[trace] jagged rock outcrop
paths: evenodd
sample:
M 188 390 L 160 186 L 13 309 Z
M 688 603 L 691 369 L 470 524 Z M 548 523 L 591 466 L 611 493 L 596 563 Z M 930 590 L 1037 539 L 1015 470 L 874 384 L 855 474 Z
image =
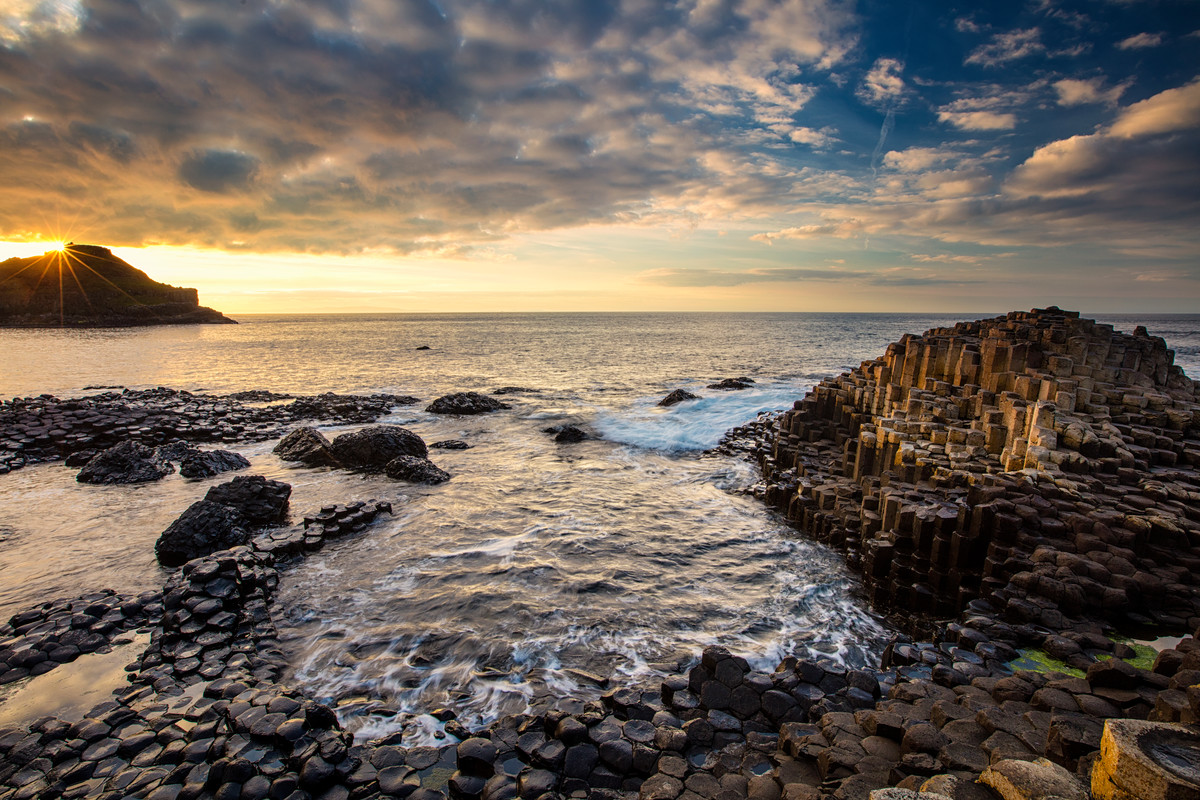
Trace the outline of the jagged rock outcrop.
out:
M 411 483 L 430 484 L 438 484 L 448 481 L 451 476 L 428 459 L 409 455 L 402 455 L 393 459 L 386 464 L 384 471 L 389 478 L 406 481 Z
M 230 451 L 222 450 L 202 451 L 194 448 L 180 459 L 179 468 L 180 473 L 184 478 L 195 479 L 210 477 L 226 472 L 249 468 L 250 461 L 240 454 Z
M 0 264 L 0 326 L 23 327 L 100 327 L 169 324 L 237 324 L 212 308 L 199 306 L 197 290 L 158 283 L 104 247 L 71 243 L 60 251 L 50 251 L 41 256 L 9 259 Z
M 332 451 L 330 442 L 320 431 L 310 426 L 304 426 L 291 431 L 271 451 L 285 461 L 299 462 L 307 466 L 337 466 L 338 462 Z
M 210 488 L 203 499 L 191 505 L 163 531 L 155 545 L 156 558 L 165 566 L 177 566 L 217 551 L 244 544 L 250 539 L 256 529 L 285 522 L 291 491 L 290 485 L 260 476 L 239 476 L 231 481 Z
M 400 456 L 411 456 L 425 459 L 428 454 L 427 446 L 420 436 L 404 428 L 394 425 L 376 425 L 336 436 L 330 444 L 331 452 L 339 464 L 349 469 L 369 471 L 382 471 L 390 461 Z
M 509 405 L 486 395 L 476 392 L 463 392 L 446 395 L 435 399 L 425 410 L 430 413 L 458 415 L 476 415 L 511 408 Z
M 660 400 L 656 405 L 666 407 L 672 406 L 684 401 L 700 399 L 699 396 L 682 389 L 676 389 L 671 392 Z
M 175 468 L 170 462 L 160 456 L 154 449 L 132 441 L 126 441 L 99 452 L 88 461 L 76 476 L 76 480 L 81 483 L 100 484 L 128 484 L 152 482 L 174 472 Z
M 1176 365 L 1164 341 L 1139 329 L 1131 336 L 1054 307 L 937 329 L 891 344 L 884 356 L 822 383 L 779 419 L 771 453 L 762 453 L 767 499 L 813 537 L 846 550 L 849 563 L 862 570 L 872 601 L 880 608 L 922 618 L 955 616 L 974 598 L 986 598 L 1010 618 L 1061 631 L 1074 620 L 1103 619 L 1125 627 L 1155 624 L 1177 632 L 1200 626 L 1200 408 L 1196 385 Z

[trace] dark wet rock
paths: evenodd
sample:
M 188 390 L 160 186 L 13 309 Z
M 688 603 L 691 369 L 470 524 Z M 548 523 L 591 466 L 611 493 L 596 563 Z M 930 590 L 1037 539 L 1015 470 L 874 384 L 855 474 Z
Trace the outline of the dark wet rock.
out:
M 435 399 L 425 410 L 431 413 L 461 415 L 473 415 L 487 413 L 510 408 L 510 406 L 489 396 L 474 392 L 466 392 L 447 395 Z
M 211 487 L 206 494 L 205 500 L 234 508 L 251 526 L 261 526 L 281 523 L 286 519 L 291 491 L 291 486 L 285 483 L 268 479 L 262 476 L 239 476 L 228 482 Z
M 458 768 L 463 772 L 470 775 L 485 777 L 490 777 L 494 771 L 493 763 L 497 756 L 497 749 L 494 743 L 487 739 L 474 737 L 461 742 L 457 747 L 456 753 Z
M 661 399 L 657 405 L 662 406 L 672 406 L 684 401 L 691 400 L 701 399 L 699 396 L 682 389 L 676 389 Z
M 183 457 L 179 465 L 180 474 L 185 478 L 196 479 L 211 477 L 221 473 L 243 469 L 250 467 L 250 461 L 240 454 L 224 450 L 204 451 L 194 450 Z
M 208 500 L 201 500 L 192 505 L 161 534 L 155 545 L 155 552 L 159 562 L 165 566 L 178 566 L 195 558 L 247 542 L 250 537 L 251 524 L 236 508 Z
M 716 383 L 708 385 L 706 388 L 720 390 L 743 390 L 748 388 L 755 383 L 752 379 L 745 377 L 739 377 L 737 378 L 728 378 Z
M 456 439 L 437 441 L 429 445 L 429 449 L 463 450 L 470 449 L 471 445 L 464 441 Z
M 415 350 L 420 351 L 427 351 L 433 349 L 428 345 L 422 345 L 417 347 L 416 346 Z
M 305 426 L 296 429 L 287 434 L 275 447 L 272 452 L 285 461 L 299 462 L 308 466 L 336 466 L 337 462 L 328 439 L 316 428 Z
M 497 389 L 492 392 L 493 395 L 530 394 L 537 394 L 541 391 L 537 389 L 515 386 L 506 386 Z
M 573 443 L 582 441 L 590 438 L 586 432 L 576 426 L 568 424 L 546 427 L 543 432 L 553 434 L 555 442 L 560 443 Z
M 400 456 L 410 456 L 418 458 L 426 458 L 428 454 L 427 446 L 420 436 L 404 428 L 394 425 L 376 425 L 337 436 L 331 443 L 331 449 L 339 464 L 350 469 L 369 471 L 382 471 L 390 461 Z
M 438 484 L 448 481 L 451 476 L 428 459 L 405 455 L 401 455 L 388 462 L 384 471 L 389 478 L 406 481 L 411 483 L 430 484 Z
M 100 452 L 89 461 L 75 477 L 78 482 L 96 484 L 134 484 L 154 481 L 174 472 L 174 467 L 168 462 L 158 458 L 153 449 L 132 441 L 127 441 Z

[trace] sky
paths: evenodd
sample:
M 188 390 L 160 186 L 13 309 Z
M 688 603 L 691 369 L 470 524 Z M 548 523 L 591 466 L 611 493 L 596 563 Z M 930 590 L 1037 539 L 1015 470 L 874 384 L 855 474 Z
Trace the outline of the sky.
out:
M 723 0 L 535 2 L 531 0 L 0 0 L 0 257 L 34 255 L 63 240 L 106 245 L 159 281 L 199 288 L 202 303 L 230 313 L 596 310 L 1001 311 L 1054 304 L 1087 312 L 1200 312 L 1200 0 L 1045 0 L 951 3 L 886 0 Z

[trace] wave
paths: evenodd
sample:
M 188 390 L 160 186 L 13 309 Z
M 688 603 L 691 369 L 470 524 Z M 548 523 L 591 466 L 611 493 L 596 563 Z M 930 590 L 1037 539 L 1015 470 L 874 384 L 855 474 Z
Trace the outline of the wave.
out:
M 705 450 L 715 446 L 727 430 L 753 420 L 759 412 L 786 409 L 805 394 L 802 389 L 790 384 L 761 385 L 744 390 L 723 392 L 709 389 L 710 395 L 665 407 L 657 406 L 659 398 L 643 398 L 626 408 L 618 410 L 599 410 L 593 424 L 596 430 L 607 440 L 640 448 L 674 452 Z

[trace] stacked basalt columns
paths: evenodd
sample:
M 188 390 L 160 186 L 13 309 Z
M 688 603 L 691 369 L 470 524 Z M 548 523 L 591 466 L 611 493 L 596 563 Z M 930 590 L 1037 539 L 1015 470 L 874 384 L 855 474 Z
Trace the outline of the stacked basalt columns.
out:
M 862 570 L 871 599 L 880 608 L 911 613 L 919 618 L 956 616 L 974 598 L 988 597 L 1020 621 L 1037 622 L 1057 630 L 1082 617 L 1194 630 L 1200 620 L 1200 407 L 1196 384 L 1181 371 L 1164 341 L 1139 329 L 1131 336 L 1052 307 L 935 329 L 890 345 L 882 357 L 822 383 L 778 420 L 773 450 L 762 454 L 766 499 L 812 537 L 844 550 L 851 565 Z

